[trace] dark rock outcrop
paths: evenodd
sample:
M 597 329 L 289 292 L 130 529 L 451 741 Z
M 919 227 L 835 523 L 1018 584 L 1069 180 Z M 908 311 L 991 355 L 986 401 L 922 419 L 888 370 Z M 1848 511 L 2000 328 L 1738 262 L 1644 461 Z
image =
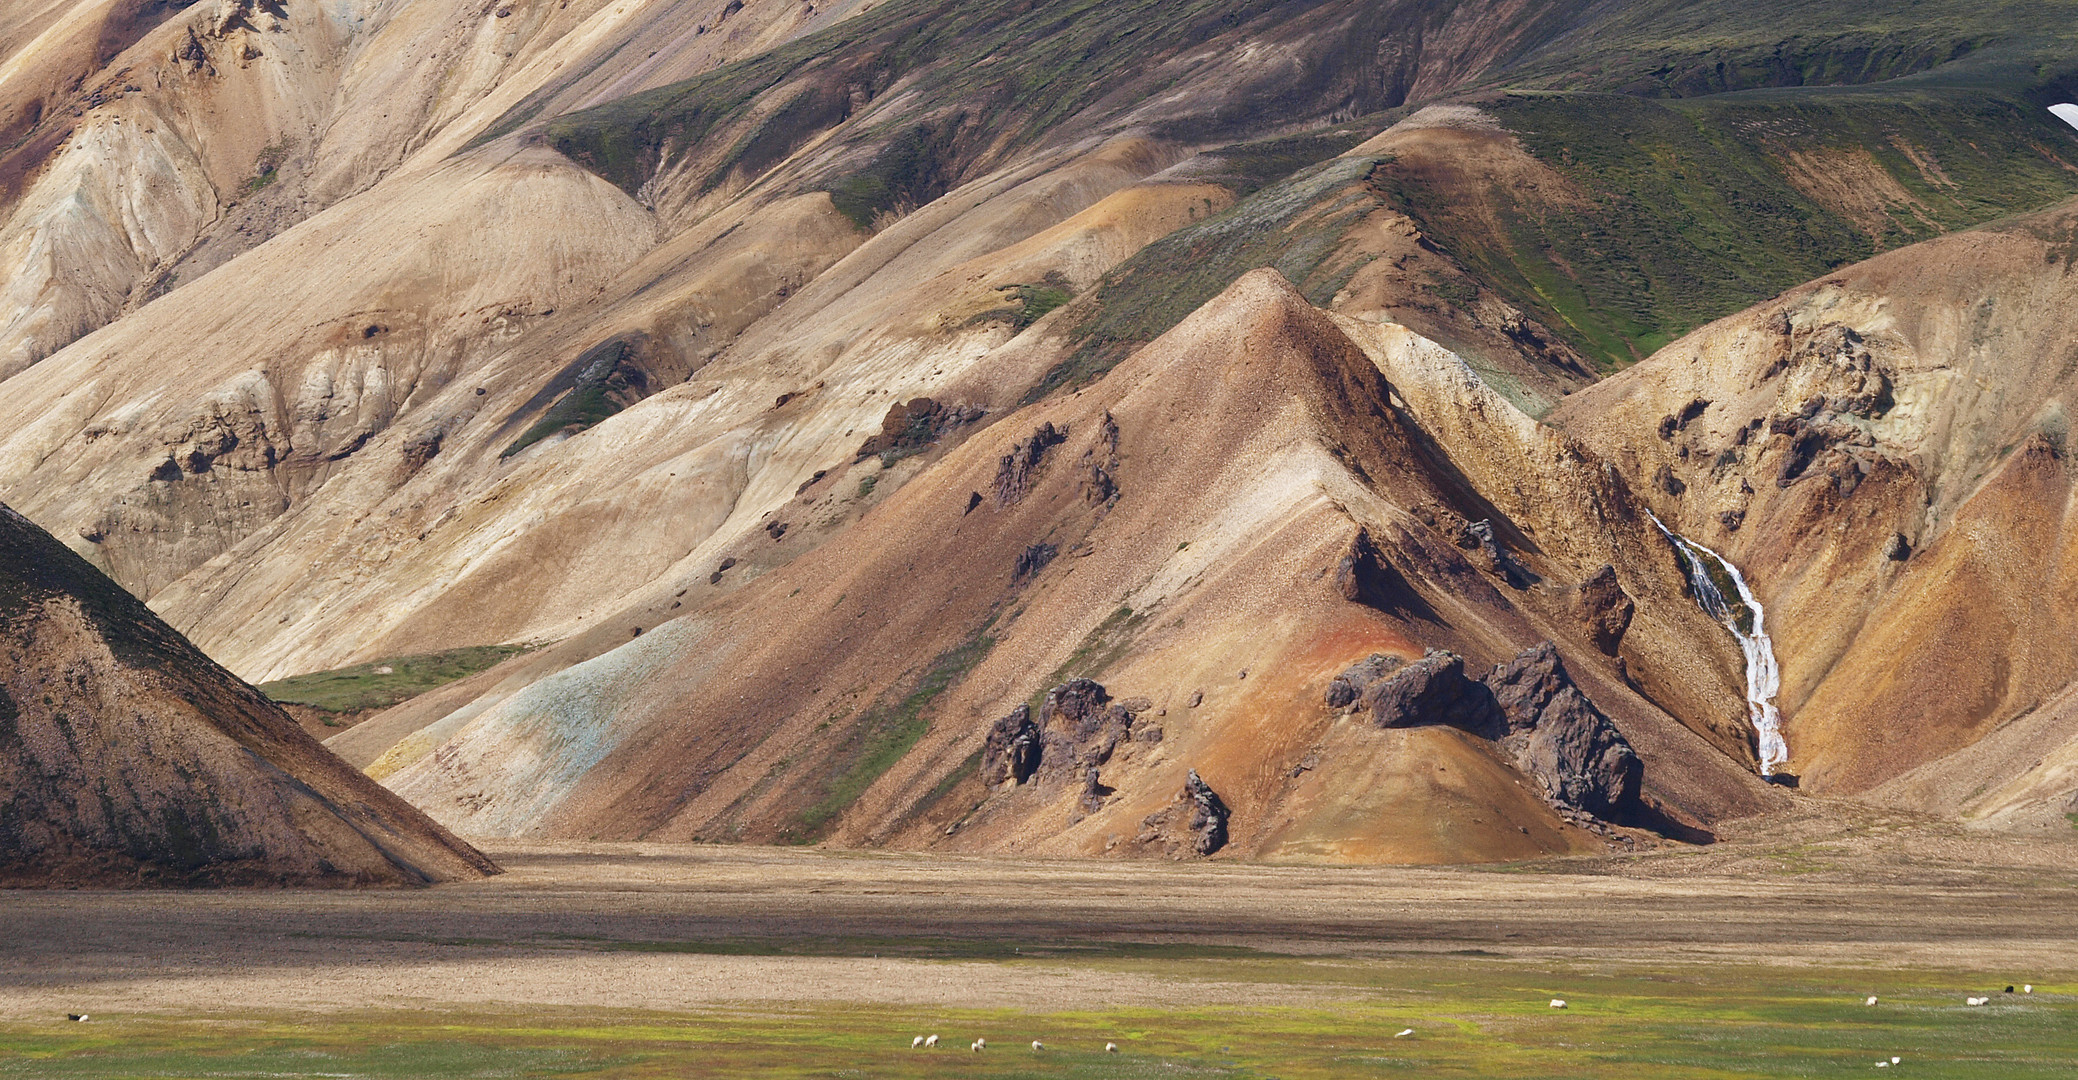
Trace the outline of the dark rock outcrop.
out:
M 1465 524 L 1456 538 L 1457 546 L 1470 552 L 1470 560 L 1481 569 L 1501 577 L 1515 589 L 1526 588 L 1534 578 L 1498 543 L 1491 520 L 1483 519 Z
M 1499 738 L 1504 732 L 1503 718 L 1492 693 L 1484 684 L 1465 675 L 1463 658 L 1447 651 L 1429 650 L 1424 657 L 1366 688 L 1359 699 L 1375 725 L 1382 728 L 1406 727 L 1442 724 L 1455 727 L 1485 738 Z
M 1085 813 L 1093 813 L 1102 808 L 1105 801 L 1116 790 L 1101 783 L 1099 772 L 1097 767 L 1090 767 L 1085 770 L 1083 788 L 1078 800 L 1078 806 Z
M 1032 721 L 1028 704 L 1020 704 L 1012 712 L 1000 719 L 993 725 L 985 742 L 981 764 L 981 777 L 985 785 L 994 787 L 1010 780 L 1022 785 L 1036 772 L 1041 758 L 1041 734 L 1037 725 Z
M 985 410 L 973 405 L 946 406 L 927 396 L 892 405 L 883 420 L 880 432 L 864 441 L 856 453 L 855 462 L 879 455 L 885 467 L 902 458 L 920 453 L 955 429 L 974 423 L 985 415 Z
M 1103 416 L 1097 445 L 1084 453 L 1080 466 L 1084 473 L 1082 484 L 1082 495 L 1085 502 L 1092 505 L 1108 506 L 1117 500 L 1119 493 L 1116 475 L 1120 465 L 1118 450 L 1120 431 L 1112 415 L 1107 411 Z
M 1638 809 L 1642 764 L 1624 737 L 1571 680 L 1553 643 L 1546 642 L 1520 653 L 1513 661 L 1494 670 L 1485 680 L 1504 717 L 1507 733 L 1502 740 L 1523 770 L 1540 782 L 1550 803 L 1611 820 L 1625 820 Z
M 1615 656 L 1635 612 L 1634 600 L 1623 591 L 1612 566 L 1605 564 L 1576 588 L 1573 599 L 1574 612 L 1584 628 L 1588 640 L 1605 655 Z
M 1044 735 L 1044 754 L 1040 769 L 1049 775 L 1073 776 L 1076 772 L 1108 763 L 1120 743 L 1131 740 L 1135 716 L 1122 705 L 1112 702 L 1103 686 L 1089 679 L 1075 679 L 1049 690 L 1040 709 L 1039 723 Z
M 1175 855 L 1186 853 L 1207 857 L 1226 845 L 1229 837 L 1230 810 L 1216 792 L 1192 768 L 1188 773 L 1184 786 L 1171 805 L 1144 818 L 1137 839 L 1141 844 L 1160 847 Z
M 1190 812 L 1187 822 L 1192 848 L 1198 855 L 1210 855 L 1227 843 L 1230 811 L 1221 798 L 1191 769 L 1188 773 L 1183 795 L 1190 802 Z
M 1349 548 L 1336 567 L 1335 578 L 1338 590 L 1344 599 L 1389 612 L 1427 614 L 1428 609 L 1397 569 L 1386 559 L 1367 528 L 1360 527 Z
M 1405 661 L 1385 654 L 1374 653 L 1336 676 L 1331 682 L 1325 694 L 1325 703 L 1331 708 L 1344 708 L 1359 703 L 1362 693 L 1372 684 L 1403 666 Z
M 1386 665 L 1390 658 L 1374 654 L 1336 678 L 1326 695 L 1330 705 L 1355 700 L 1381 729 L 1445 724 L 1498 743 L 1524 773 L 1536 779 L 1552 806 L 1618 822 L 1658 820 L 1639 798 L 1642 763 L 1619 730 L 1573 683 L 1554 645 L 1548 641 L 1526 650 L 1478 680 L 1467 676 L 1461 656 L 1431 649 L 1422 659 L 1393 671 Z
M 1013 567 L 1013 585 L 1022 584 L 1032 579 L 1057 556 L 1058 550 L 1054 544 L 1040 543 L 1026 548 L 1015 561 Z
M 1034 430 L 1032 436 L 1015 444 L 1010 452 L 1001 457 L 993 488 L 996 504 L 1007 507 L 1020 501 L 1029 491 L 1051 448 L 1065 441 L 1067 434 L 1066 428 L 1059 428 L 1047 421 Z
M 1161 742 L 1160 727 L 1135 727 L 1136 705 L 1145 707 L 1145 699 L 1114 703 L 1104 687 L 1090 679 L 1075 679 L 1050 689 L 1034 718 L 1029 706 L 1023 704 L 993 724 L 984 746 L 979 776 L 991 788 L 1007 781 L 1082 782 L 1091 771 L 1109 762 L 1122 742 Z

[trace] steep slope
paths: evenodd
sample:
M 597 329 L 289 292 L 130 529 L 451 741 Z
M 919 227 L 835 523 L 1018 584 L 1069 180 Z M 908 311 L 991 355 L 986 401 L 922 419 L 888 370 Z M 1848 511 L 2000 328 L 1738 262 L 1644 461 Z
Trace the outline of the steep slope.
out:
M 1920 779 L 1887 788 L 1889 798 L 1947 813 L 2008 809 L 1986 793 L 2045 769 L 2077 733 L 2061 700 L 2078 670 L 2071 634 L 2074 538 L 2066 444 L 2074 365 L 2070 263 L 2078 202 L 1902 249 L 1848 268 L 1684 338 L 1640 366 L 1570 398 L 1550 419 L 1636 476 L 1655 478 L 1649 499 L 1672 525 L 1729 555 L 1756 585 L 1781 656 L 1791 767 L 1815 790 L 1861 792 L 1916 768 Z M 2067 793 L 2045 779 L 2035 802 Z M 1987 749 L 1943 757 L 1984 739 Z
M 1331 677 L 1374 651 L 1414 660 L 1425 647 L 1451 647 L 1480 665 L 1501 662 L 1542 638 L 1559 638 L 1571 672 L 1646 758 L 1646 792 L 1675 813 L 1710 821 L 1770 805 L 1754 777 L 1640 696 L 1577 620 L 1573 586 L 1610 560 L 1637 604 L 1621 649 L 1640 686 L 1689 693 L 1686 712 L 1707 718 L 1711 699 L 1736 706 L 1722 649 L 1705 665 L 1719 632 L 1685 599 L 1670 551 L 1637 542 L 1622 483 L 1487 392 L 1456 358 L 1400 329 L 1346 325 L 1372 341 L 1380 361 L 1268 271 L 1250 275 L 1092 388 L 1000 419 L 948 451 L 849 529 L 789 563 L 561 673 L 457 709 L 374 764 L 390 785 L 454 827 L 475 833 L 799 840 L 1087 854 L 1155 854 L 1132 838 L 1194 769 L 1231 811 L 1230 848 L 1253 856 L 1396 862 L 1519 857 L 1593 842 L 1544 803 L 1486 742 L 1447 726 L 1383 730 L 1322 704 Z M 991 794 L 978 777 L 980 749 L 995 718 L 1075 675 L 1098 679 L 1162 734 L 1129 742 L 1105 765 L 1095 806 L 1078 783 Z M 1452 537 L 1470 519 L 1490 520 L 1537 585 L 1474 567 Z M 811 521 L 860 481 L 857 466 L 811 483 L 774 521 Z M 1483 483 L 1522 515 L 1511 521 L 1480 493 Z M 1394 585 L 1340 586 L 1347 574 Z
M 0 876 L 7 883 L 414 884 L 479 877 L 497 871 L 490 861 L 322 748 L 277 707 L 205 657 L 137 601 L 21 516 L 0 505 L 0 621 L 8 662 L 0 693 Z

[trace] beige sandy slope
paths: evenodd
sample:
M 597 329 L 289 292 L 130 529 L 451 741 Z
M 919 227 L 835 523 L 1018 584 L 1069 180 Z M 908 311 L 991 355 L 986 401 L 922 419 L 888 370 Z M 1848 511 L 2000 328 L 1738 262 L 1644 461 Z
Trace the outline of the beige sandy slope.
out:
M 590 100 L 602 84 L 629 92 L 758 50 L 843 17 L 856 5 L 838 4 L 816 14 L 772 1 L 739 6 L 711 33 L 690 32 L 715 12 L 678 0 L 482 5 L 433 0 L 398 5 L 214 0 L 174 12 L 150 3 L 81 0 L 69 5 L 32 5 L 13 15 L 27 40 L 0 63 L 0 126 L 26 130 L 0 159 L 0 377 L 15 373 L 124 312 L 191 281 L 311 214 L 414 166 L 434 168 L 530 94 Z
M 1664 517 L 1742 565 L 1764 603 L 1782 664 L 1792 768 L 1819 789 L 1862 791 L 1921 766 L 1930 771 L 1886 796 L 1945 812 L 1993 813 L 1991 794 L 2034 767 L 2036 758 L 2078 734 L 2051 704 L 2078 671 L 2071 635 L 2074 538 L 2066 444 L 2072 344 L 2068 236 L 2076 209 L 2066 206 L 1888 253 L 1694 333 L 1639 366 L 1567 401 L 1551 419 L 1638 477 L 1659 477 L 1649 497 Z M 1990 750 L 1933 763 L 2041 706 L 2018 741 L 2042 750 L 2020 758 Z M 2055 785 L 2026 797 L 2040 803 Z
M 1523 527 L 1592 514 L 1622 487 L 1481 386 L 1461 363 L 1403 330 L 1371 329 L 1388 372 L 1270 271 L 1251 275 L 1092 389 L 1001 419 L 953 450 L 839 536 L 730 595 L 704 604 L 615 650 L 437 723 L 377 767 L 395 788 L 452 826 L 480 834 L 778 838 L 816 827 L 816 804 L 872 743 L 891 706 L 913 690 L 931 659 L 985 636 L 987 654 L 930 706 L 923 738 L 827 827 L 836 841 L 1089 854 L 1116 850 L 1195 766 L 1235 809 L 1235 850 L 1356 862 L 1518 857 L 1582 844 L 1487 748 L 1446 728 L 1380 733 L 1320 705 L 1327 679 L 1365 653 L 1448 645 L 1488 665 L 1543 637 L 1582 642 L 1564 607 L 1567 587 L 1613 556 L 1641 608 L 1625 652 L 1643 685 L 1717 685 L 1706 704 L 1736 703 L 1727 678 L 1682 658 L 1715 633 L 1681 593 L 1670 553 L 1623 538 L 1636 524 L 1602 526 L 1601 538 L 1517 549 L 1548 581 L 1523 593 L 1472 568 L 1443 534 L 1414 515 L 1491 514 L 1478 485 L 1512 486 L 1508 502 L 1585 508 L 1524 513 Z M 1043 786 L 985 798 L 967 760 L 993 718 L 1047 685 L 1048 671 L 1079 664 L 1123 697 L 1146 697 L 1167 737 L 1129 746 L 1103 772 L 1116 794 L 1096 813 L 1077 811 L 1073 792 Z M 1648 787 L 1665 801 L 1707 820 L 1763 808 L 1769 797 L 1736 764 L 1637 695 L 1585 644 L 1566 644 L 1578 676 L 1648 756 Z M 1373 533 L 1416 592 L 1388 611 L 1344 600 L 1331 573 L 1361 524 Z M 1046 423 L 1068 429 L 1024 497 L 995 498 L 998 457 Z M 1111 455 L 1105 416 L 1117 426 L 1117 504 L 1089 501 L 1090 465 Z M 1496 448 L 1465 454 L 1461 431 L 1415 426 L 1428 410 L 1458 415 Z M 850 487 L 855 471 L 814 484 L 777 516 L 793 522 L 820 513 L 825 486 Z M 1027 585 L 1010 579 L 1019 552 L 1044 541 L 1063 553 Z M 1385 385 L 1428 384 L 1388 405 Z M 1327 762 L 1310 775 L 1292 765 L 1310 753 Z

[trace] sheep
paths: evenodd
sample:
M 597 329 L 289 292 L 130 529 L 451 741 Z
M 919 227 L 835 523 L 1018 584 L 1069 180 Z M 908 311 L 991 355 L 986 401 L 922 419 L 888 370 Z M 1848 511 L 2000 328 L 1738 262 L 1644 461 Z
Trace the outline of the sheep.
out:
M 977 1053 L 981 1052 L 984 1048 L 984 1042 L 981 1040 L 975 1040 L 970 1046 L 970 1051 Z
M 89 1020 L 89 1015 L 84 1013 L 80 1014 L 68 1014 L 67 1015 L 69 1021 L 80 1022 L 85 1022 Z
M 2031 984 L 2024 984 L 2023 989 L 2023 993 L 2032 994 L 2033 988 Z
M 1116 1042 L 1107 1042 L 1105 1046 L 1105 1052 L 1110 1053 L 1118 1053 L 1118 1048 Z
M 939 1040 L 939 1036 L 935 1033 L 926 1037 L 923 1041 L 924 1048 L 935 1048 L 938 1044 Z
M 1555 998 L 1550 1001 L 1550 1008 L 1555 1009 L 1563 1009 L 1567 1008 L 1567 1002 L 1563 999 Z
M 1874 995 L 1870 995 L 1866 1000 L 1865 1005 L 1870 1006 L 1874 1006 L 1878 1004 L 1878 997 Z
M 1405 1029 L 1392 1036 L 1396 1039 L 1406 1037 L 1414 1034 L 1414 1029 L 1408 1028 L 1410 1029 Z
M 1973 1006 L 1980 1006 L 1988 1003 L 1989 997 L 1973 997 L 1966 997 L 1966 1005 Z
M 1034 1039 L 1031 1044 L 1033 1052 L 1037 1053 L 1044 1050 L 1044 1044 L 1039 1040 Z
M 912 1049 L 916 1049 L 922 1047 L 925 1041 L 925 1036 L 918 1035 L 912 1039 Z

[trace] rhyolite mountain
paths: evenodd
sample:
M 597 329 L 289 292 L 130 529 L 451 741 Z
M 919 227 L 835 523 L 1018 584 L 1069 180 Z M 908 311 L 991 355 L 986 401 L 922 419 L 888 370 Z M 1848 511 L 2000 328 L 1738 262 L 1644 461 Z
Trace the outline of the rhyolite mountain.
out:
M 0 505 L 0 645 L 8 661 L 0 676 L 0 881 L 9 884 L 283 884 L 404 885 L 470 879 L 497 872 L 489 860 L 324 748 L 258 692 L 208 659 L 125 591 L 14 511 Z
M 539 0 L 381 4 L 39 0 L 0 13 L 0 495 L 239 674 L 258 681 L 476 644 L 540 646 L 380 713 L 329 747 L 467 835 L 797 841 L 1015 852 L 1417 861 L 1505 859 L 1707 832 L 1791 798 L 1759 778 L 1739 643 L 1698 604 L 1681 559 L 1646 511 L 1745 570 L 1773 630 L 1793 773 L 1806 788 L 2012 826 L 2058 824 L 2078 779 L 2062 597 L 2065 316 L 2078 138 L 2042 107 L 2078 94 L 2073 4 L 1502 2 Z

